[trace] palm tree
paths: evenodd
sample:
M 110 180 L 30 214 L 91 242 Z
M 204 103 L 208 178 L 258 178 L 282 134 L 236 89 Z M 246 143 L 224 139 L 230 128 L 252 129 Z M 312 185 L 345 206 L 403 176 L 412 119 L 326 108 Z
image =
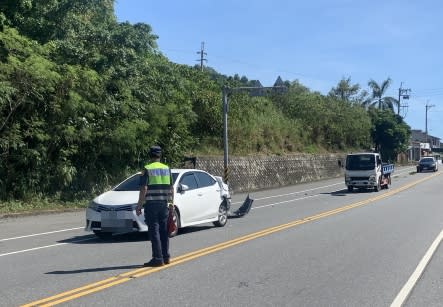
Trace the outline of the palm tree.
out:
M 389 78 L 384 81 L 380 85 L 375 81 L 371 79 L 368 84 L 372 91 L 370 98 L 363 103 L 364 106 L 371 106 L 376 107 L 380 109 L 390 109 L 394 112 L 394 106 L 399 107 L 399 101 L 392 97 L 385 97 L 384 95 L 391 83 L 391 79 Z
M 340 80 L 336 87 L 331 89 L 329 93 L 329 95 L 338 99 L 348 102 L 352 100 L 352 97 L 356 95 L 360 89 L 360 86 L 357 84 L 352 85 L 351 83 L 351 79 L 349 76 L 347 79 L 343 78 Z

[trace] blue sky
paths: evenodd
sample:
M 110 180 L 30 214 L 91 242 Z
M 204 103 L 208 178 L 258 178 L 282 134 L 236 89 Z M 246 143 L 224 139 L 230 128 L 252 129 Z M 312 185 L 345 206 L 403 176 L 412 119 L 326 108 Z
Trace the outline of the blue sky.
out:
M 289 0 L 224 0 L 220 1 L 188 0 L 153 1 L 145 0 L 116 0 L 115 11 L 118 21 L 143 22 L 151 26 L 158 39 L 159 50 L 172 61 L 181 64 L 196 65 L 202 41 L 205 45 L 207 65 L 226 75 L 238 74 L 249 79 L 257 79 L 265 86 L 271 86 L 279 75 L 284 80 L 297 80 L 312 90 L 325 94 L 343 78 L 351 77 L 352 83 L 359 83 L 362 89 L 368 89 L 367 82 L 372 79 L 379 83 L 390 77 L 393 81 L 386 95 L 398 98 L 398 90 L 402 82 L 404 88 L 411 88 L 410 99 L 401 101 L 409 106 L 401 113 L 411 128 L 425 130 L 427 108 L 429 134 L 443 139 L 443 40 L 441 36 L 443 28 L 443 2 L 436 0 L 386 1 L 334 0 L 309 0 L 305 1 Z

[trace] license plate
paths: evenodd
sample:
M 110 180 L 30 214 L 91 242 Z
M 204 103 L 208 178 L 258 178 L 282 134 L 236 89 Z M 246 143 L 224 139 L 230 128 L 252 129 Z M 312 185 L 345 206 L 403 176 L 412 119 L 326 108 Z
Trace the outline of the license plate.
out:
M 120 219 L 103 219 L 101 223 L 102 229 L 103 227 L 118 228 L 126 228 L 130 225 L 132 229 L 132 220 Z
M 102 220 L 108 220 L 117 219 L 117 212 L 115 211 L 104 211 L 106 212 L 102 212 L 101 215 Z
M 128 232 L 132 231 L 132 218 L 131 220 L 127 219 L 106 219 L 101 221 L 101 230 L 107 232 Z
M 129 216 L 126 216 L 125 212 L 107 211 L 101 213 L 101 230 L 107 232 L 128 232 L 132 231 L 132 218 L 129 218 Z

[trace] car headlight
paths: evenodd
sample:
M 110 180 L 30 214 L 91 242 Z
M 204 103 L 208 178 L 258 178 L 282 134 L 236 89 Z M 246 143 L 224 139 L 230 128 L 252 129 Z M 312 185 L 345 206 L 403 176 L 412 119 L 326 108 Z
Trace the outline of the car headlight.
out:
M 374 175 L 372 175 L 369 177 L 369 181 L 374 182 L 376 181 L 376 176 Z
M 98 211 L 98 207 L 99 205 L 93 201 L 92 201 L 88 204 L 88 208 L 94 210 L 94 211 Z

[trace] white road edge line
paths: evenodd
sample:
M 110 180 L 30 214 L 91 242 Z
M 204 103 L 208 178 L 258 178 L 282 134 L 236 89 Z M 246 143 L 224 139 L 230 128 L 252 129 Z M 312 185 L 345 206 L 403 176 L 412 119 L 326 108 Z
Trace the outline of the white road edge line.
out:
M 317 194 L 316 195 L 312 195 L 300 198 L 293 199 L 285 201 L 278 202 L 270 204 L 259 206 L 251 208 L 251 210 L 258 209 L 262 208 L 269 207 L 281 204 L 292 202 L 305 199 L 316 197 L 321 195 Z
M 342 184 L 344 185 L 344 182 L 341 182 L 333 184 L 324 186 L 322 186 L 306 190 L 299 191 L 285 194 L 281 194 L 272 196 L 254 199 L 255 200 L 262 200 L 267 199 L 274 198 L 291 195 L 308 192 L 316 190 L 334 186 Z M 406 171 L 405 171 L 398 173 L 394 173 L 394 177 L 395 176 L 401 175 L 405 173 L 409 173 L 408 169 L 409 170 L 414 168 L 407 168 Z M 231 203 L 234 204 L 239 204 L 244 202 L 242 201 L 238 202 Z
M 69 231 L 76 230 L 84 228 L 85 227 L 77 227 L 75 228 L 65 229 L 53 231 L 26 235 L 15 237 L 10 238 L 0 239 L 0 242 L 8 241 L 13 240 L 25 238 L 37 236 L 43 235 L 56 233 Z
M 390 306 L 393 307 L 401 307 L 407 299 L 418 280 L 423 273 L 436 250 L 443 239 L 443 230 L 442 230 L 425 254 L 419 263 L 417 267 L 406 283 L 400 291 Z
M 254 199 L 255 200 L 261 200 L 273 198 L 281 197 L 290 195 L 299 194 L 311 191 L 325 188 L 330 187 L 337 185 L 344 184 L 343 182 L 339 182 L 341 183 L 337 183 L 329 185 L 319 187 L 311 189 L 301 191 L 293 192 L 285 194 L 279 194 L 277 195 L 260 198 Z M 234 204 L 239 204 L 244 202 L 242 201 L 238 202 L 231 203 Z
M 90 240 L 94 240 L 96 238 L 88 238 L 86 239 L 85 239 L 69 242 L 60 243 L 44 246 L 34 248 L 23 250 L 16 251 L 2 254 L 0 254 L 0 257 L 16 254 L 21 253 L 37 250 L 42 249 L 53 247 L 70 244 L 82 242 Z

